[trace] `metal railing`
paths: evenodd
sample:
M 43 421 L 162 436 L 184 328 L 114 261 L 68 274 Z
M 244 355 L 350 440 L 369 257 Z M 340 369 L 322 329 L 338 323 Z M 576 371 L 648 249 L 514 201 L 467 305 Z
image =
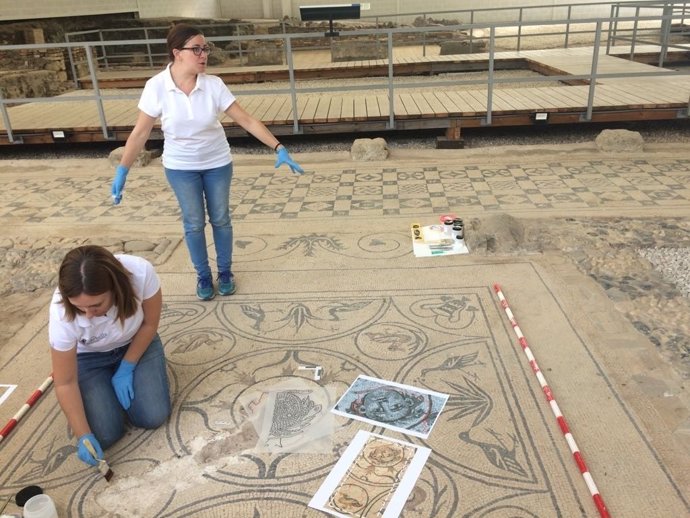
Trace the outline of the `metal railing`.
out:
M 66 43 L 83 42 L 93 42 L 94 38 L 105 44 L 94 47 L 96 62 L 107 70 L 111 65 L 129 60 L 142 58 L 142 65 L 152 67 L 167 61 L 167 53 L 165 43 L 151 43 L 155 39 L 165 38 L 171 26 L 142 26 L 138 27 L 128 27 L 96 29 L 64 33 Z M 268 21 L 252 22 L 236 21 L 224 23 L 195 25 L 202 30 L 209 29 L 215 31 L 224 30 L 229 35 L 238 35 L 247 30 L 253 30 L 258 25 L 275 25 L 277 21 Z M 139 41 L 140 45 L 133 47 L 131 52 L 123 52 L 118 46 L 110 44 L 115 41 L 120 41 L 120 34 L 131 32 L 134 37 L 127 41 Z M 72 70 L 75 71 L 75 64 L 70 53 L 70 62 Z M 241 56 L 243 50 L 240 45 L 238 52 Z M 117 35 L 116 39 L 111 39 L 109 35 Z
M 477 24 L 510 22 L 518 28 L 516 50 L 521 51 L 523 37 L 522 28 L 524 22 L 545 21 L 540 12 L 551 12 L 551 20 L 557 19 L 566 20 L 563 32 L 563 47 L 568 48 L 571 37 L 590 32 L 573 30 L 571 26 L 576 25 L 581 21 L 598 17 L 592 15 L 592 11 L 601 11 L 602 15 L 608 14 L 610 18 L 630 16 L 636 17 L 654 15 L 661 10 L 664 14 L 681 13 L 680 24 L 684 23 L 686 13 L 690 12 L 690 4 L 685 0 L 670 0 L 659 2 L 650 0 L 631 3 L 591 2 L 574 3 L 558 5 L 548 4 L 525 6 L 409 12 L 383 15 L 366 15 L 359 17 L 362 22 L 371 22 L 376 30 L 388 20 L 398 23 L 400 19 L 414 18 L 424 24 L 436 22 L 438 16 L 455 16 L 461 18 L 458 23 L 472 25 Z M 159 45 L 154 50 L 149 40 L 157 34 L 164 38 L 170 26 L 134 27 L 99 29 L 66 33 L 66 42 L 83 41 L 83 36 L 92 36 L 103 42 L 108 41 L 108 35 L 126 32 L 135 32 L 134 39 L 141 40 L 143 50 L 136 53 L 119 52 L 116 46 L 105 46 L 97 47 L 96 61 L 108 69 L 110 64 L 136 58 L 151 67 L 165 61 L 167 55 L 164 45 Z M 279 24 L 282 34 L 289 34 L 290 19 L 246 22 L 236 21 L 223 23 L 198 25 L 202 30 L 207 29 L 211 31 L 227 30 L 227 35 L 240 35 L 242 28 L 254 30 L 256 26 L 267 25 L 274 26 Z M 237 43 L 236 53 L 242 65 L 243 55 L 247 53 L 241 44 Z M 470 52 L 475 48 L 474 42 L 478 38 L 472 33 L 468 33 Z M 619 32 L 618 22 L 613 22 L 613 30 L 609 32 L 610 37 L 616 38 Z M 422 33 L 421 44 L 426 47 L 425 33 Z M 551 35 L 551 32 L 537 35 L 530 33 L 530 37 Z M 298 50 L 300 46 L 292 44 L 292 50 Z M 425 47 L 422 55 L 426 55 Z
M 688 75 L 687 71 L 675 73 L 667 70 L 631 73 L 603 74 L 596 70 L 601 43 L 610 39 L 610 27 L 617 23 L 656 22 L 660 25 L 669 24 L 678 19 L 676 14 L 651 17 L 621 17 L 578 20 L 578 23 L 594 25 L 593 33 L 594 39 L 590 74 L 516 78 L 506 79 L 494 77 L 497 34 L 497 29 L 516 26 L 510 22 L 486 24 L 469 24 L 441 27 L 358 30 L 347 34 L 356 37 L 385 37 L 387 44 L 387 59 L 388 69 L 387 84 L 389 107 L 388 129 L 396 129 L 394 94 L 396 88 L 422 88 L 428 85 L 423 82 L 394 85 L 393 49 L 395 37 L 420 31 L 428 38 L 441 31 L 461 31 L 488 30 L 489 34 L 486 50 L 488 57 L 488 80 L 472 80 L 435 82 L 433 87 L 446 86 L 485 85 L 487 96 L 487 114 L 483 122 L 486 126 L 492 124 L 493 93 L 495 85 L 506 82 L 563 81 L 583 80 L 589 83 L 588 104 L 581 120 L 588 121 L 592 119 L 594 93 L 598 79 L 666 75 Z M 124 40 L 120 41 L 102 41 L 77 43 L 0 46 L 0 51 L 48 48 L 61 48 L 69 51 L 79 47 L 84 49 L 87 59 L 90 79 L 93 86 L 93 95 L 65 95 L 56 97 L 23 98 L 9 99 L 0 97 L 0 110 L 10 143 L 22 141 L 14 136 L 7 106 L 29 102 L 57 102 L 92 101 L 97 104 L 102 132 L 105 139 L 112 139 L 112 133 L 107 121 L 103 104 L 104 100 L 137 99 L 138 95 L 129 94 L 117 95 L 103 95 L 99 88 L 97 63 L 94 57 L 97 48 L 107 45 L 141 45 L 141 41 Z M 295 78 L 295 68 L 293 58 L 295 39 L 321 38 L 320 34 L 306 33 L 255 36 L 209 37 L 209 41 L 218 42 L 231 41 L 240 43 L 251 40 L 282 42 L 286 53 L 287 68 L 289 75 L 289 87 L 270 91 L 254 90 L 243 91 L 242 95 L 261 95 L 290 94 L 293 118 L 293 134 L 302 133 L 298 118 L 297 99 L 300 94 L 345 91 L 369 90 L 373 86 L 344 86 L 309 88 L 300 88 Z M 524 22 L 520 27 L 527 28 L 534 26 L 563 26 L 569 20 L 555 20 L 550 22 Z M 687 47 L 670 44 L 667 39 L 663 39 L 662 51 L 666 52 L 669 47 L 676 47 L 687 51 Z M 165 43 L 161 38 L 145 42 L 151 45 Z M 678 117 L 687 117 L 690 113 L 690 101 L 686 109 Z M 635 40 L 633 30 L 629 47 L 634 50 Z

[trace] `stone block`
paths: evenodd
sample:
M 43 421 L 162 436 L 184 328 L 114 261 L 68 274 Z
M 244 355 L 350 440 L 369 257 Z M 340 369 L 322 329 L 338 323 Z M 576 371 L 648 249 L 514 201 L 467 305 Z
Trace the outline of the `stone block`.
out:
M 247 65 L 251 66 L 274 65 L 279 65 L 283 63 L 283 49 L 280 47 L 272 43 L 268 44 L 261 43 L 259 44 L 250 44 L 247 49 Z
M 38 44 L 45 43 L 44 32 L 43 34 L 43 29 L 39 28 L 30 28 L 23 30 L 23 38 L 25 44 Z
M 138 167 L 143 167 L 147 165 L 151 162 L 152 158 L 152 152 L 147 150 L 142 150 L 138 155 L 133 164 L 133 166 Z M 120 162 L 124 152 L 125 147 L 124 146 L 114 149 L 109 155 L 108 160 L 112 166 L 117 166 Z
M 605 129 L 596 137 L 595 142 L 598 149 L 603 152 L 625 153 L 642 151 L 644 147 L 644 142 L 643 138 L 639 132 L 622 129 Z
M 65 70 L 65 64 L 63 59 L 57 58 L 46 58 L 45 64 L 43 68 L 46 70 L 56 71 Z
M 383 59 L 387 58 L 387 44 L 374 40 L 357 40 L 334 38 L 331 43 L 331 58 L 332 62 L 368 60 Z
M 366 138 L 356 139 L 351 148 L 351 156 L 354 161 L 378 161 L 388 159 L 389 151 L 385 139 L 379 137 L 372 139 Z
M 482 52 L 486 45 L 485 40 L 473 39 L 470 45 L 470 39 L 460 40 L 445 41 L 440 43 L 440 55 L 445 55 L 464 54 Z

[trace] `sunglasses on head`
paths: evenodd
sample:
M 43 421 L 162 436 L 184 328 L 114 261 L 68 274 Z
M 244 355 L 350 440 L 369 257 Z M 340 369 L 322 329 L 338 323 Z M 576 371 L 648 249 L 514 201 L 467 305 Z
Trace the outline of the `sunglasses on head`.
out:
M 208 54 L 211 52 L 211 48 L 208 46 L 194 46 L 192 47 L 183 47 L 179 50 L 188 50 L 192 51 L 195 56 L 200 56 L 203 52 L 204 54 Z

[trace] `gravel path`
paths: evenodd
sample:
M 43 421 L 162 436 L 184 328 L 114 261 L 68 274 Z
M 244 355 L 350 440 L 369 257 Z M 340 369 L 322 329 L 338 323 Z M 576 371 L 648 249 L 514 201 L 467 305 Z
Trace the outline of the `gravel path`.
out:
M 496 128 L 476 128 L 463 130 L 463 137 L 466 148 L 481 148 L 511 145 L 551 145 L 584 143 L 593 141 L 603 129 L 623 128 L 640 132 L 646 143 L 676 143 L 685 147 L 690 141 L 690 126 L 687 120 L 611 124 L 563 125 L 536 127 Z M 366 138 L 381 137 L 385 138 L 390 149 L 435 149 L 437 137 L 444 134 L 440 131 L 418 131 L 405 132 L 333 135 L 281 136 L 281 141 L 289 147 L 291 153 L 342 151 L 349 151 L 355 138 Z M 48 160 L 64 158 L 106 158 L 111 151 L 124 143 L 96 143 L 92 144 L 41 145 L 10 147 L 5 145 L 2 150 L 2 159 L 43 159 Z M 268 152 L 267 148 L 252 138 L 232 138 L 231 146 L 234 153 L 261 154 Z

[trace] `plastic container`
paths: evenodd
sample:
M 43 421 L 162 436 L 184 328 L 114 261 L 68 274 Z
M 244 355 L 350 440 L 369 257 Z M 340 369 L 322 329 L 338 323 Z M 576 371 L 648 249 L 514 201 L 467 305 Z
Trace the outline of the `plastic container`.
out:
M 30 498 L 24 505 L 23 510 L 23 518 L 58 518 L 56 507 L 50 496 L 44 494 L 40 494 Z

